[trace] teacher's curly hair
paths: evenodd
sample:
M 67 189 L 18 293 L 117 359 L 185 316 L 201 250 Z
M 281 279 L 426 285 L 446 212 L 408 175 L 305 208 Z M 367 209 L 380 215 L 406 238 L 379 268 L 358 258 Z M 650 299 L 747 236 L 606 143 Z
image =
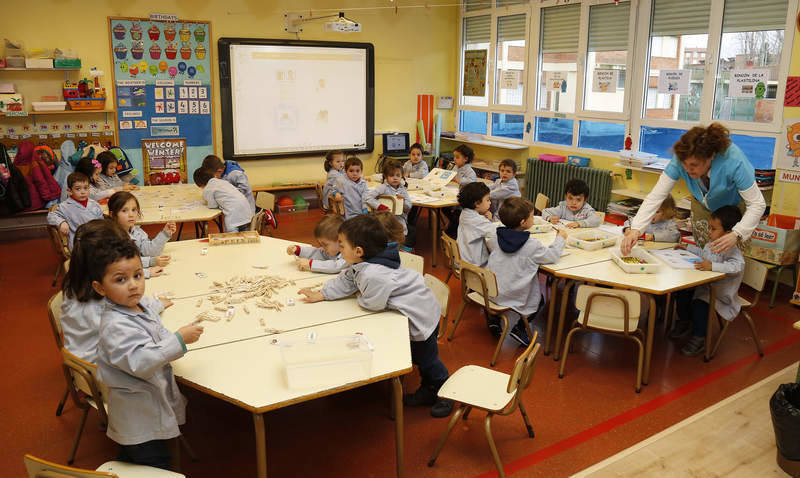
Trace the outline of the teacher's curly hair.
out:
M 716 154 L 725 152 L 731 144 L 730 133 L 728 129 L 718 122 L 714 122 L 707 127 L 697 126 L 692 128 L 683 135 L 673 146 L 673 151 L 679 160 L 684 161 L 691 157 L 704 160 L 710 159 Z

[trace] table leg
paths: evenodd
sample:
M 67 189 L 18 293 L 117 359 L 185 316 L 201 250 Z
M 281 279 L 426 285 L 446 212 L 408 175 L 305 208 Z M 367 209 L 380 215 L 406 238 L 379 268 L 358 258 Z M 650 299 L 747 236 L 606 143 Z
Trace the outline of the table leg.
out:
M 438 234 L 437 234 L 439 218 L 438 215 L 438 210 L 434 208 L 429 208 L 429 215 L 431 224 L 432 238 L 432 259 L 431 261 L 432 267 L 436 267 L 437 263 L 437 252 Z
M 643 385 L 647 385 L 649 381 L 649 377 L 651 362 L 653 344 L 654 330 L 655 326 L 656 306 L 655 297 L 649 294 L 649 303 L 648 326 L 645 348 L 645 359 L 644 364 L 643 379 L 642 381 Z
M 548 306 L 548 313 L 545 336 L 544 354 L 548 355 L 552 352 L 551 345 L 551 340 L 554 315 L 555 315 L 555 310 L 557 303 L 557 294 L 559 279 L 554 276 L 551 276 L 551 285 L 550 298 Z
M 184 224 L 182 221 L 180 224 L 179 222 L 179 227 L 177 235 L 177 241 L 180 241 L 180 239 L 182 231 Z
M 708 319 L 706 336 L 705 341 L 704 362 L 710 361 L 711 355 L 710 356 L 713 341 L 712 338 L 713 322 L 716 318 L 716 313 L 714 305 L 716 297 L 715 288 L 710 286 Z
M 201 227 L 202 237 L 208 237 L 208 230 L 209 226 L 207 221 L 205 221 L 201 223 Z
M 254 413 L 253 416 L 255 429 L 256 445 L 257 469 L 257 478 L 266 478 L 267 474 L 266 447 L 265 430 L 263 414 Z
M 404 476 L 404 448 L 403 425 L 402 385 L 399 377 L 392 378 L 393 396 L 393 403 L 395 418 L 396 452 L 396 477 L 401 478 Z
M 574 284 L 573 280 L 566 280 L 562 294 L 560 314 L 556 332 L 556 341 L 554 347 L 555 351 L 553 357 L 554 361 L 558 361 L 560 357 L 561 345 L 563 337 L 564 324 L 566 315 L 566 310 L 569 303 L 569 293 Z

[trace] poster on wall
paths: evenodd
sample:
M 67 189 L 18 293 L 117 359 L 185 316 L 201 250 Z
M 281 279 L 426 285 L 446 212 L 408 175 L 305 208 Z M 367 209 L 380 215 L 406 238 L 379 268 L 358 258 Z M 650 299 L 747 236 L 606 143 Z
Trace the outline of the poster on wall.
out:
M 109 17 L 109 41 L 113 65 L 113 85 L 120 147 L 124 149 L 136 169 L 142 172 L 144 185 L 184 182 L 191 179 L 187 173 L 199 167 L 204 157 L 214 153 L 213 112 L 213 89 L 211 47 L 211 24 L 206 21 L 180 20 L 176 22 L 152 21 L 148 18 Z M 147 158 L 153 156 L 148 151 L 161 152 L 182 149 L 183 167 L 177 167 L 175 159 L 160 158 L 151 165 Z M 183 145 L 158 148 L 152 146 L 165 143 Z M 171 164 L 169 168 L 157 164 Z
M 745 69 L 741 70 L 731 70 L 730 76 L 729 97 L 742 97 L 763 99 L 766 92 L 766 87 L 769 76 L 769 70 L 765 69 Z
M 783 141 L 783 148 L 776 157 L 775 168 L 778 169 L 800 171 L 800 118 L 784 118 Z
M 594 70 L 592 86 L 592 91 L 602 93 L 615 93 L 618 79 L 618 70 L 598 70 Z
M 660 70 L 658 81 L 658 93 L 670 94 L 689 95 L 689 83 L 691 75 L 691 70 Z
M 144 185 L 161 185 L 187 182 L 187 153 L 186 140 L 182 137 L 172 139 L 145 139 L 141 141 L 141 148 L 144 170 Z
M 464 96 L 474 96 L 483 97 L 486 93 L 487 52 L 488 50 L 467 50 L 464 54 L 464 67 L 463 90 Z

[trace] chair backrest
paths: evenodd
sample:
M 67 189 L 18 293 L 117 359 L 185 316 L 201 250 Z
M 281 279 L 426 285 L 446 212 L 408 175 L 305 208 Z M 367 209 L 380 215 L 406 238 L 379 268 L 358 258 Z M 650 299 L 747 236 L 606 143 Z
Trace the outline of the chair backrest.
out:
M 403 200 L 390 195 L 379 195 L 377 199 L 379 204 L 385 205 L 393 214 L 398 215 L 403 215 Z
M 536 197 L 535 203 L 534 205 L 535 209 L 541 212 L 542 211 L 549 206 L 549 198 L 545 195 L 541 193 L 538 193 Z
M 485 299 L 492 299 L 498 295 L 497 283 L 495 274 L 489 270 L 475 266 L 466 262 L 462 262 L 460 266 L 462 285 L 468 290 L 477 291 L 481 293 Z
M 750 258 L 745 258 L 745 267 L 742 282 L 760 293 L 763 290 L 765 285 L 769 267 L 763 263 Z
M 442 231 L 441 237 L 442 247 L 451 270 L 456 277 L 460 278 L 459 270 L 461 261 L 460 254 L 458 247 L 457 241 L 453 239 Z
M 24 455 L 24 462 L 29 478 L 95 478 L 99 477 L 114 478 L 119 478 L 117 474 L 112 473 L 90 470 L 75 468 L 46 461 L 28 454 Z
M 259 208 L 273 210 L 275 205 L 275 195 L 269 192 L 265 191 L 259 191 L 256 196 L 255 203 Z
M 436 277 L 430 274 L 425 274 L 424 279 L 427 287 L 431 289 L 436 297 L 441 307 L 441 316 L 447 316 L 449 300 L 450 290 L 446 284 Z
M 507 388 L 507 393 L 521 392 L 529 385 L 533 369 L 541 346 L 535 342 L 538 336 L 538 332 L 534 332 L 529 345 L 526 349 L 516 360 L 508 381 Z
M 641 297 L 638 292 L 626 290 L 604 288 L 594 286 L 582 285 L 578 287 L 575 302 L 575 307 L 584 312 L 583 325 L 591 327 L 590 323 L 592 314 L 602 315 L 606 319 L 620 319 L 619 327 L 605 327 L 612 324 L 605 323 L 602 328 L 616 329 L 623 330 L 626 335 L 631 329 L 636 330 L 641 308 Z
M 256 231 L 260 233 L 264 226 L 264 216 L 265 214 L 263 210 L 257 213 L 252 217 L 249 231 Z
M 315 191 L 320 209 L 322 209 L 323 212 L 327 212 L 328 210 L 329 209 L 324 207 L 323 198 L 323 185 L 319 183 L 315 183 Z
M 48 233 L 55 251 L 63 261 L 70 259 L 70 253 L 68 239 L 61 234 L 57 226 L 48 224 L 47 227 Z M 57 207 L 57 205 L 53 205 L 47 210 L 50 212 L 54 211 Z
M 595 211 L 595 213 L 601 220 L 601 222 L 604 222 L 606 213 L 604 212 L 599 211 Z
M 335 201 L 331 196 L 329 199 L 330 210 L 334 212 L 334 213 L 338 215 L 343 216 L 345 215 L 345 211 L 343 202 L 341 201 Z
M 94 402 L 94 407 L 100 412 L 102 423 L 108 423 L 104 402 L 104 398 L 108 393 L 107 389 L 100 381 L 96 379 L 97 373 L 97 365 L 90 363 L 79 358 L 68 351 L 64 348 L 61 348 L 63 361 L 62 366 L 68 380 L 72 382 L 74 386 L 70 390 L 76 403 L 80 403 L 81 399 Z M 77 391 L 83 392 L 83 396 L 78 396 Z
M 425 273 L 424 272 L 424 259 L 422 256 L 410 253 L 403 251 L 399 251 L 401 262 L 401 266 L 408 269 L 413 270 L 421 274 Z
M 61 310 L 61 306 L 63 299 L 63 292 L 59 291 L 50 298 L 48 302 L 48 316 L 57 346 L 59 349 L 63 348 L 63 334 L 60 320 Z

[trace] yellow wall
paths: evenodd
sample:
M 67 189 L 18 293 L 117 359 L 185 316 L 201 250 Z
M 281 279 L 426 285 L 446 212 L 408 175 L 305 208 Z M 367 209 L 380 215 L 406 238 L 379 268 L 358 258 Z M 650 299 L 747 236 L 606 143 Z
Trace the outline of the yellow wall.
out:
M 245 0 L 181 0 L 173 1 L 137 0 L 113 0 L 93 2 L 70 0 L 38 0 L 17 5 L 13 15 L 0 15 L 0 31 L 3 37 L 22 42 L 27 48 L 46 47 L 72 48 L 79 51 L 83 67 L 80 77 L 88 76 L 88 68 L 95 67 L 107 72 L 106 91 L 112 95 L 107 16 L 148 17 L 151 12 L 177 14 L 182 20 L 211 20 L 212 32 L 211 45 L 216 60 L 217 39 L 221 37 L 284 38 L 291 39 L 296 36 L 283 32 L 283 16 L 285 12 L 302 12 L 307 18 L 310 9 L 315 17 L 335 13 L 316 10 L 327 8 L 364 7 L 366 2 L 359 0 L 271 1 Z M 416 129 L 416 94 L 455 95 L 457 61 L 459 48 L 457 35 L 458 9 L 454 7 L 401 9 L 396 15 L 392 9 L 344 11 L 347 16 L 363 24 L 363 32 L 350 34 L 323 33 L 323 21 L 306 24 L 300 38 L 307 40 L 370 42 L 375 46 L 375 131 L 402 131 L 413 133 Z M 325 176 L 320 157 L 242 162 L 253 186 L 270 185 L 275 182 L 297 182 L 322 180 Z M 61 73 L 22 73 L 6 72 L 0 79 L 16 83 L 27 104 L 43 95 L 60 95 Z M 217 67 L 214 62 L 214 99 L 216 152 L 221 156 L 222 148 Z M 362 155 L 367 173 L 371 171 L 381 147 L 380 136 L 375 136 L 376 151 L 370 155 Z M 445 110 L 443 128 L 452 129 L 452 110 Z M 388 2 L 369 1 L 370 5 L 388 5 Z M 76 118 L 89 121 L 88 117 Z M 103 121 L 93 117 L 91 121 Z
M 784 183 L 776 180 L 773 192 L 771 213 L 800 217 L 800 184 L 792 183 Z M 800 42 L 795 41 L 792 51 L 792 56 L 789 76 L 800 76 Z M 800 118 L 800 107 L 784 107 L 784 118 Z M 800 35 L 800 33 L 795 32 L 795 35 Z

